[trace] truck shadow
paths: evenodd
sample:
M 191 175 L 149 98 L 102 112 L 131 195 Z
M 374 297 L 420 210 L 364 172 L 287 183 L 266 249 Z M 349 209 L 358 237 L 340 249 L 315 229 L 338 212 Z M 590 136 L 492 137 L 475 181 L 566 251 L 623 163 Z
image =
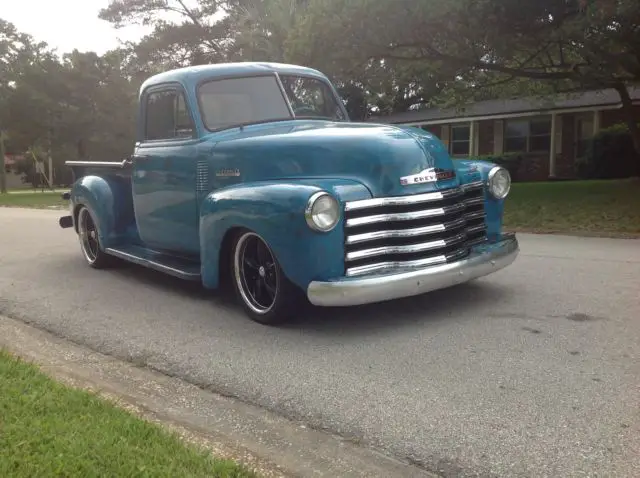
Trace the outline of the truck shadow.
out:
M 503 297 L 513 295 L 513 291 L 503 285 L 497 285 L 486 279 L 481 279 L 476 281 L 441 290 L 430 292 L 423 295 L 374 304 L 351 307 L 337 308 L 316 307 L 310 304 L 303 306 L 295 319 L 289 323 L 277 326 L 278 329 L 315 334 L 340 335 L 347 334 L 361 335 L 365 331 L 369 332 L 387 328 L 392 329 L 424 323 L 424 324 L 463 318 L 473 320 L 475 310 L 488 308 L 493 304 L 500 303 Z M 132 264 L 124 262 L 109 272 L 127 280 L 145 284 L 162 292 L 179 295 L 195 301 L 226 309 L 239 320 L 249 320 L 244 314 L 230 287 L 219 291 L 206 290 L 199 282 L 189 282 Z
M 499 303 L 503 297 L 513 294 L 503 287 L 481 280 L 446 289 L 433 291 L 422 295 L 373 304 L 344 308 L 325 308 L 309 306 L 305 315 L 300 315 L 296 321 L 282 327 L 300 329 L 307 333 L 312 333 L 333 335 L 340 334 L 357 334 L 363 331 L 399 328 L 420 324 L 435 323 L 450 320 L 473 320 L 477 309 L 486 309 L 488 305 Z

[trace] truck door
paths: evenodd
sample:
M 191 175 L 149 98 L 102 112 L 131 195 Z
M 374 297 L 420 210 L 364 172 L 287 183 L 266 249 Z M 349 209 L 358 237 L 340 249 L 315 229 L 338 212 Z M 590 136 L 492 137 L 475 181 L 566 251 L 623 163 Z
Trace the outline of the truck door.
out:
M 199 227 L 196 192 L 197 137 L 193 119 L 185 98 L 184 90 L 177 84 L 166 84 L 146 90 L 140 100 L 143 139 L 137 144 L 133 160 L 132 190 L 135 214 L 140 237 L 147 247 L 161 251 L 197 256 L 199 252 Z

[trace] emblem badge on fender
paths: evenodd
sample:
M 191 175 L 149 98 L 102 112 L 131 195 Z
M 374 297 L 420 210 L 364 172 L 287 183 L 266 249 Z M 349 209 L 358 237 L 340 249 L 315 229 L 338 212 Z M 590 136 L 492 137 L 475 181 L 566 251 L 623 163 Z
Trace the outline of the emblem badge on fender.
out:
M 401 185 L 408 185 L 425 183 L 430 182 L 437 182 L 435 181 L 450 179 L 455 177 L 455 172 L 452 170 L 450 171 L 439 168 L 428 168 L 416 174 L 405 176 L 400 178 Z
M 240 176 L 240 172 L 238 168 L 234 169 L 223 169 L 216 172 L 216 176 L 219 177 L 236 177 Z

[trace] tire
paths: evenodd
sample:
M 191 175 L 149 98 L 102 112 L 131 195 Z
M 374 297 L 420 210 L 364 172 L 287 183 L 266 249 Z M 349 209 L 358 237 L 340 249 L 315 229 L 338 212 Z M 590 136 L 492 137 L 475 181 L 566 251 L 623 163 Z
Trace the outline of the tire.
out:
M 114 259 L 102 250 L 94 217 L 86 206 L 81 206 L 77 216 L 78 228 L 78 235 L 82 252 L 85 259 L 89 266 L 96 269 L 104 269 L 113 265 Z
M 236 294 L 248 316 L 253 320 L 264 325 L 276 325 L 289 321 L 298 311 L 302 303 L 302 292 L 286 278 L 275 256 L 265 241 L 256 233 L 249 231 L 243 231 L 237 236 L 232 249 L 231 268 L 232 280 Z

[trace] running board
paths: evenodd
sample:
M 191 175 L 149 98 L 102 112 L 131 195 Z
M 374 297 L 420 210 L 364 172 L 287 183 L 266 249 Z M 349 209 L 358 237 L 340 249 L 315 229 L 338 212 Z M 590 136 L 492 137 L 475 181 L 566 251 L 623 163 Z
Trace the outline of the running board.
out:
M 201 279 L 200 268 L 200 264 L 181 257 L 174 256 L 158 252 L 153 250 L 138 246 L 129 245 L 116 248 L 106 248 L 105 252 L 120 259 L 155 270 L 186 280 L 198 281 Z

